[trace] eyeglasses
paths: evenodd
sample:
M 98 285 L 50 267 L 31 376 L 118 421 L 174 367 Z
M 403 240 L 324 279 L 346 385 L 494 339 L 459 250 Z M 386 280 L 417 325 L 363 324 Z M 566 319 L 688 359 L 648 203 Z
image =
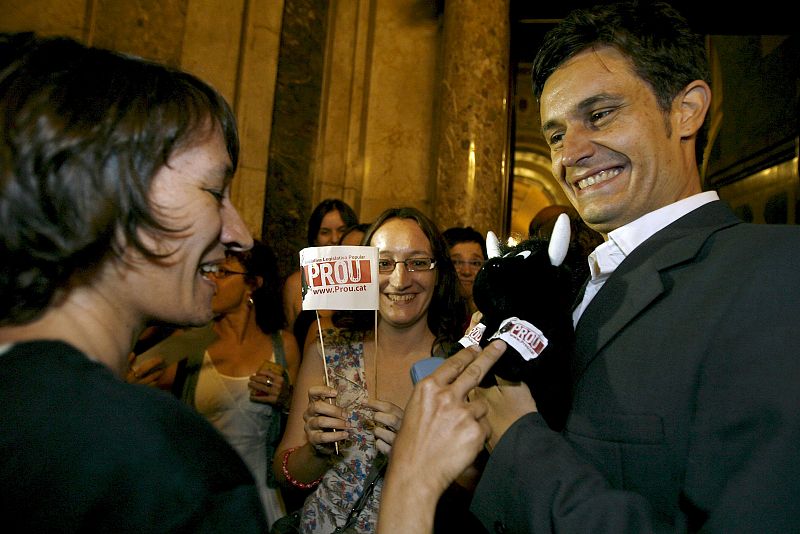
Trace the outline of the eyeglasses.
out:
M 452 262 L 456 268 L 456 269 L 461 268 L 470 268 L 476 270 L 480 269 L 483 266 L 484 262 L 479 260 L 469 260 L 471 261 L 463 260 L 452 260 Z
M 393 273 L 397 264 L 404 264 L 405 268 L 407 272 L 424 271 L 432 270 L 435 266 L 435 262 L 433 258 L 411 258 L 401 261 L 397 261 L 390 259 L 378 259 L 378 269 L 380 273 L 386 274 Z
M 209 276 L 216 279 L 222 279 L 226 278 L 231 275 L 247 275 L 250 273 L 230 270 L 226 269 L 222 267 L 218 267 L 217 270 L 212 271 L 208 272 Z

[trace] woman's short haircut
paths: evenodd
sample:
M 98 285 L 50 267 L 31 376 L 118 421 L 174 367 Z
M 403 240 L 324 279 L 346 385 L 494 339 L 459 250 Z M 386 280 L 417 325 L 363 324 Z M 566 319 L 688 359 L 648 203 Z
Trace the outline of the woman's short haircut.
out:
M 450 248 L 451 248 L 460 243 L 469 243 L 473 242 L 478 244 L 481 248 L 484 260 L 488 258 L 485 238 L 476 230 L 470 226 L 463 227 L 457 226 L 444 230 L 443 235 Z
M 147 200 L 153 178 L 175 153 L 207 139 L 215 130 L 221 131 L 232 165 L 231 176 L 237 165 L 239 145 L 234 115 L 223 97 L 209 85 L 190 74 L 132 56 L 87 46 L 66 37 L 40 38 L 31 33 L 0 34 L 0 253 L 4 266 L 0 279 L 0 324 L 29 322 L 49 305 L 58 287 L 64 287 L 74 274 L 94 269 L 110 254 L 120 254 L 123 243 L 154 259 L 160 257 L 140 240 L 140 231 L 177 232 L 183 228 L 168 228 Z

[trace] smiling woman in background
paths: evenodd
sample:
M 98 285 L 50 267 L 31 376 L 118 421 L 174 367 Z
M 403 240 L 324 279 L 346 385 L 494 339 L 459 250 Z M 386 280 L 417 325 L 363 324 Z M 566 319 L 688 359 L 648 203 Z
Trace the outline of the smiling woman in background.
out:
M 341 237 L 348 228 L 358 224 L 358 218 L 353 209 L 341 199 L 325 199 L 315 207 L 309 219 L 307 233 L 307 242 L 309 247 L 318 246 L 338 245 Z M 289 330 L 293 330 L 295 320 L 302 310 L 302 284 L 301 271 L 297 270 L 289 275 L 284 282 L 283 297 L 284 310 Z
M 274 461 L 275 476 L 286 484 L 302 488 L 317 487 L 306 500 L 302 513 L 302 531 L 328 534 L 347 523 L 350 510 L 365 490 L 367 476 L 371 466 L 389 452 L 403 417 L 403 409 L 412 391 L 410 369 L 416 361 L 434 355 L 447 356 L 463 333 L 462 326 L 467 307 L 458 293 L 456 274 L 448 256 L 446 243 L 432 221 L 413 207 L 385 210 L 367 232 L 363 242 L 379 248 L 379 314 L 376 350 L 374 327 L 375 315 L 369 312 L 354 314 L 347 328 L 334 315 L 334 323 L 341 326 L 322 332 L 331 388 L 327 386 L 319 341 L 304 355 L 287 428 Z M 378 479 L 362 511 L 353 517 L 352 525 L 358 533 L 375 531 L 382 483 Z

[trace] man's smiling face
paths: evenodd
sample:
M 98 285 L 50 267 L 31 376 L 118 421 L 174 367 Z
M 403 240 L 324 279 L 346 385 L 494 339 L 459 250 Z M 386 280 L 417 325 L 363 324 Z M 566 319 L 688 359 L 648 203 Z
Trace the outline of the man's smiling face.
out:
M 683 169 L 680 136 L 671 132 L 672 113 L 666 115 L 660 107 L 650 86 L 634 73 L 628 59 L 611 46 L 584 50 L 568 60 L 552 73 L 544 85 L 540 105 L 544 136 L 550 147 L 553 173 L 572 203 L 589 226 L 604 234 L 685 196 L 686 187 Z

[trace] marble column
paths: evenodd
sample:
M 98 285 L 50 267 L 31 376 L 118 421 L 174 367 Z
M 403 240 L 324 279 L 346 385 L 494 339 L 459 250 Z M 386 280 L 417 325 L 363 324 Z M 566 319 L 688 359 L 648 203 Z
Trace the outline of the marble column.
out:
M 436 173 L 434 212 L 435 219 L 441 228 L 459 225 L 471 225 L 483 233 L 490 229 L 499 235 L 506 233 L 508 196 L 509 55 L 510 41 L 509 0 L 450 0 L 445 3 L 443 23 L 442 82 L 439 98 L 438 128 L 434 150 Z
M 328 0 L 284 0 L 283 15 L 267 168 L 267 179 L 262 230 L 262 237 L 271 244 L 277 258 L 280 275 L 284 277 L 299 267 L 299 250 L 307 246 L 306 237 L 307 219 L 314 207 L 312 203 L 314 147 L 319 131 L 320 96 L 322 89 L 324 48 L 327 36 Z

